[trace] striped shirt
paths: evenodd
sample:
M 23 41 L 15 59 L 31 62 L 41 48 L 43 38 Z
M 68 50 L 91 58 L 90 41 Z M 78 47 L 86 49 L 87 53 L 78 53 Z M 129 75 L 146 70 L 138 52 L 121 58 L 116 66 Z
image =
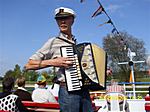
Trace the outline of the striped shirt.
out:
M 118 85 L 110 85 L 112 86 L 108 86 L 106 91 L 109 92 L 117 92 L 124 93 L 124 88 L 122 86 Z
M 39 50 L 30 57 L 31 60 L 45 60 L 52 59 L 57 57 L 61 57 L 61 53 L 60 48 L 62 46 L 69 46 L 75 44 L 75 40 L 74 36 L 72 36 L 72 40 L 68 40 L 67 37 L 68 36 L 62 33 L 60 33 L 58 37 L 62 39 L 58 39 L 57 37 L 50 38 Z M 58 80 L 62 82 L 65 82 L 65 78 L 63 68 L 58 67 L 54 67 L 56 68 L 56 71 L 55 71 L 57 75 Z

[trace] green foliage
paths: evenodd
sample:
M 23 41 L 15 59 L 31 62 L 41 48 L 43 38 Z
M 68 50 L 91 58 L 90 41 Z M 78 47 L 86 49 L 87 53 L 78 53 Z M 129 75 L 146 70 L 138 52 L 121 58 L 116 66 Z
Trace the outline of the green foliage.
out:
M 105 37 L 104 36 L 103 43 L 103 47 L 106 52 L 107 52 L 108 58 L 108 66 L 110 66 L 112 68 L 113 72 L 113 77 L 117 77 L 118 78 L 122 80 L 120 81 L 124 81 L 128 82 L 129 80 L 130 70 L 130 66 L 128 64 L 124 65 L 118 65 L 119 62 L 129 62 L 129 57 L 127 57 L 128 48 L 130 48 L 132 52 L 135 52 L 136 54 L 136 56 L 132 59 L 135 61 L 141 61 L 145 60 L 146 55 L 144 46 L 144 42 L 143 41 L 136 38 L 130 35 L 125 32 L 120 32 L 120 35 L 116 34 L 110 34 Z M 134 69 L 136 72 L 141 70 L 142 67 L 143 69 L 145 65 L 143 64 L 136 64 L 136 67 L 135 65 Z
M 14 71 L 14 75 L 16 79 L 18 77 L 21 76 L 22 72 L 20 66 L 17 64 L 16 63 L 13 73 Z
M 15 77 L 12 75 L 14 75 L 12 70 L 8 70 L 5 74 L 4 77 L 5 77 L 9 76 L 7 77 L 12 76 Z
M 17 64 L 16 64 L 13 70 L 9 70 L 5 73 L 4 77 L 10 76 L 15 78 L 16 79 L 21 76 L 23 76 L 27 79 L 25 80 L 34 81 L 37 79 L 38 73 L 39 72 L 33 71 L 26 71 L 23 69 L 22 71 L 19 65 Z
M 28 70 L 28 71 L 24 69 L 21 70 L 21 67 L 17 64 L 16 64 L 13 70 L 9 70 L 5 73 L 4 77 L 10 76 L 15 78 L 16 79 L 21 76 L 24 76 L 26 79 L 26 81 L 35 83 L 37 79 L 38 76 L 40 75 L 44 75 L 46 77 L 48 84 L 51 84 L 52 83 L 52 79 L 53 79 L 55 75 L 54 76 L 54 72 L 52 72 L 52 70 L 55 71 L 55 69 L 50 70 L 52 69 L 50 69 L 47 71 L 44 70 L 40 72 L 38 72 L 34 70 Z M 0 78 L 1 80 L 4 78 Z
M 31 70 L 29 71 L 27 71 L 22 73 L 24 77 L 25 77 L 27 81 L 36 81 L 36 80 L 38 76 L 38 72 Z
M 14 70 L 8 70 L 5 75 L 5 78 L 7 76 L 11 76 L 15 78 L 15 79 L 20 76 L 21 76 L 22 73 L 19 65 L 17 64 L 16 63 Z

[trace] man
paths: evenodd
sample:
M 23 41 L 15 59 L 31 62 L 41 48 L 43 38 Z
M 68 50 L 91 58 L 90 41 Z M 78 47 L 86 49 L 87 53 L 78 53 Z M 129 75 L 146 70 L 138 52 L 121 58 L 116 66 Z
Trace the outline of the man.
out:
M 26 82 L 25 77 L 19 77 L 18 79 L 17 77 L 16 83 L 18 86 L 17 90 L 13 93 L 18 96 L 19 96 L 19 98 L 23 101 L 32 101 L 31 95 L 25 88 L 25 80 Z
M 72 26 L 74 22 L 74 20 L 76 16 L 75 12 L 72 9 L 68 8 L 60 7 L 55 10 L 55 18 L 57 23 L 60 30 L 60 33 L 58 37 L 55 37 L 48 40 L 41 49 L 38 50 L 35 54 L 30 57 L 29 61 L 26 65 L 26 69 L 38 69 L 52 66 L 56 67 L 57 77 L 60 82 L 59 94 L 59 98 L 60 110 L 62 112 L 93 112 L 92 107 L 91 101 L 90 97 L 89 92 L 87 89 L 83 89 L 79 91 L 69 92 L 67 91 L 64 73 L 64 68 L 72 66 L 73 62 L 74 61 L 70 59 L 65 57 L 61 57 L 61 53 L 60 48 L 62 46 L 74 45 L 76 44 L 74 36 L 72 34 Z
M 46 78 L 42 75 L 40 75 L 37 80 L 37 83 L 38 87 L 33 91 L 32 96 L 32 100 L 35 102 L 41 103 L 50 102 L 57 102 L 55 98 L 52 93 L 48 90 L 47 91 L 46 84 Z
M 111 80 L 111 85 L 107 87 L 106 92 L 107 93 L 116 92 L 117 93 L 121 93 L 125 95 L 125 92 L 123 87 L 117 84 L 119 83 L 114 79 Z M 129 106 L 128 102 L 126 102 L 125 107 L 126 112 L 131 112 L 129 110 Z M 122 109 L 122 105 L 123 107 L 121 100 L 120 102 L 120 106 Z M 108 107 L 110 110 L 110 104 L 108 101 L 109 106 Z M 114 97 L 114 99 L 115 99 L 115 98 Z

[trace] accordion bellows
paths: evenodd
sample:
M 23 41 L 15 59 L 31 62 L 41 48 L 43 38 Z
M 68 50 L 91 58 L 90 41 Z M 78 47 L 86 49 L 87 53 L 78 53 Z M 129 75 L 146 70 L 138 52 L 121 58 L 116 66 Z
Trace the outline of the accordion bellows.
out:
M 101 90 L 106 88 L 106 52 L 101 48 L 95 44 L 87 43 L 82 43 L 75 46 L 63 46 L 61 47 L 61 51 L 62 57 L 66 57 L 71 58 L 75 60 L 73 64 L 74 65 L 70 67 L 65 69 L 65 75 L 67 86 L 68 91 L 74 91 L 79 90 L 83 88 L 86 88 L 90 90 Z

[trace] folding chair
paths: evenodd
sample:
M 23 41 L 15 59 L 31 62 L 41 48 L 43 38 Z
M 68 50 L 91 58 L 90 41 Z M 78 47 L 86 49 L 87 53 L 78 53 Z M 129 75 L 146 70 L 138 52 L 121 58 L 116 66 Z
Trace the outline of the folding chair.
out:
M 125 112 L 125 109 L 126 99 L 125 95 L 124 95 L 120 93 L 114 92 L 113 92 L 106 94 L 104 97 L 105 101 L 106 99 L 107 107 L 107 112 Z M 123 106 L 120 106 L 121 105 Z

